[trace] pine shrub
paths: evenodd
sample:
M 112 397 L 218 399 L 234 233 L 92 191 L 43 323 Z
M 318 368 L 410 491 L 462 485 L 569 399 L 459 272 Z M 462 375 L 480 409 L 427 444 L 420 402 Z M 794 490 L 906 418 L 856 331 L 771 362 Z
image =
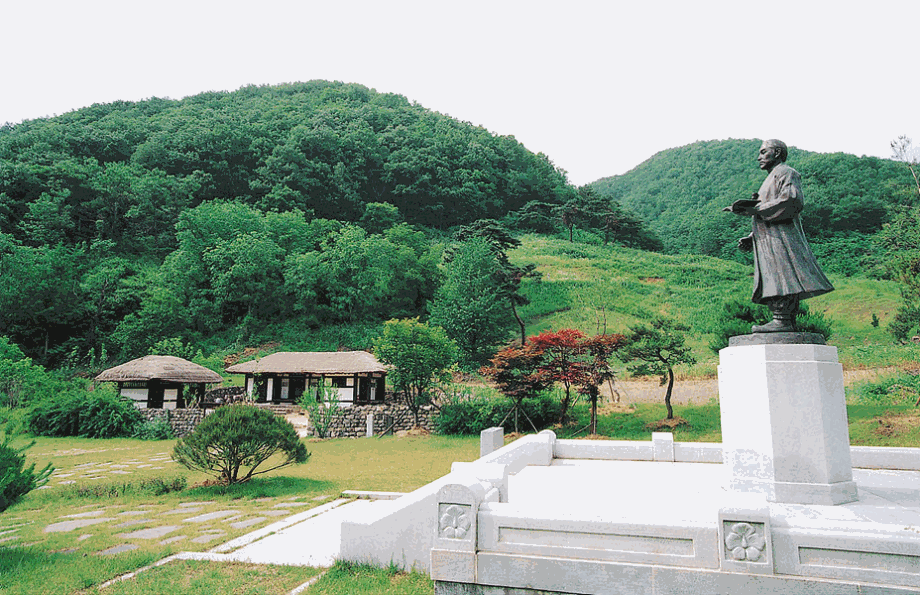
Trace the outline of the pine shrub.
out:
M 253 476 L 294 464 L 305 463 L 311 455 L 298 437 L 292 424 L 268 411 L 248 404 L 233 404 L 218 408 L 201 422 L 191 434 L 180 440 L 173 449 L 173 459 L 187 468 L 211 474 L 223 483 L 232 484 L 248 481 Z M 273 460 L 270 468 L 257 470 L 261 465 L 276 455 L 280 457 Z

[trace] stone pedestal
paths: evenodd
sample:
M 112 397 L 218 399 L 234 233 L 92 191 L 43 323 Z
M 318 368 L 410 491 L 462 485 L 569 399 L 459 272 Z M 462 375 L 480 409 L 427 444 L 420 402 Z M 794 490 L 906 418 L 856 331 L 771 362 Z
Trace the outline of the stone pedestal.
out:
M 801 333 L 774 333 L 733 338 L 730 346 L 720 351 L 719 381 L 724 461 L 729 474 L 729 489 L 738 492 L 764 493 L 768 501 L 786 503 L 836 505 L 858 500 L 856 484 L 853 480 L 842 372 L 835 347 L 823 345 L 823 337 Z M 795 343 L 804 339 L 811 343 Z

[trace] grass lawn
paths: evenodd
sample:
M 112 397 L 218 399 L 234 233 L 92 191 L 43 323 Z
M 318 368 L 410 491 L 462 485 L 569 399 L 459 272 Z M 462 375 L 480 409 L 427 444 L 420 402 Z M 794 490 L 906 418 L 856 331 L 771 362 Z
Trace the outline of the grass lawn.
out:
M 0 516 L 0 592 L 4 595 L 75 594 L 179 551 L 203 551 L 280 519 L 312 507 L 329 501 L 347 489 L 409 492 L 449 472 L 451 462 L 475 460 L 479 453 L 478 437 L 432 437 L 396 437 L 308 442 L 311 458 L 306 464 L 282 469 L 240 486 L 198 486 L 207 476 L 190 472 L 168 460 L 174 441 L 153 442 L 128 439 L 95 440 L 74 438 L 42 438 L 27 452 L 29 462 L 36 461 L 39 467 L 50 461 L 57 469 L 47 488 L 35 491 Z M 180 475 L 187 475 L 188 489 L 154 496 L 147 487 L 155 477 L 170 480 Z M 138 530 L 177 527 L 159 539 L 125 537 Z M 203 572 L 197 584 L 214 582 L 214 592 L 221 592 L 219 576 L 227 570 Z M 45 531 L 49 526 L 72 521 L 94 523 L 68 531 Z M 183 522 L 186 518 L 227 510 L 227 516 L 206 522 Z M 112 556 L 99 554 L 124 543 L 138 547 Z M 264 518 L 263 522 L 234 530 L 231 521 Z M 290 578 L 294 584 L 286 592 L 309 578 L 309 573 Z M 243 589 L 249 575 L 242 570 L 235 580 Z M 261 584 L 258 578 L 250 581 L 256 589 Z M 286 571 L 276 571 L 283 583 Z M 183 537 L 171 543 L 162 543 L 174 537 Z M 276 591 L 230 591 L 271 593 Z

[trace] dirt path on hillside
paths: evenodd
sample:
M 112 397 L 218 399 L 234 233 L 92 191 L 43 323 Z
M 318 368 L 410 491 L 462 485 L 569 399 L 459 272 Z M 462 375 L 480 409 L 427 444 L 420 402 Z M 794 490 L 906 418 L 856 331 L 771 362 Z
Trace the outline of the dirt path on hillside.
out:
M 708 378 L 706 379 L 676 380 L 672 395 L 672 404 L 676 405 L 697 404 L 704 404 L 713 399 L 718 400 L 718 378 Z M 657 379 L 644 379 L 642 380 L 618 380 L 615 384 L 615 389 L 619 393 L 620 403 L 625 404 L 641 402 L 663 402 L 665 393 L 666 387 L 659 384 Z M 848 386 L 853 382 L 874 378 L 884 373 L 894 371 L 898 368 L 844 370 L 844 385 Z M 611 392 L 607 386 L 601 388 L 604 397 L 610 398 Z

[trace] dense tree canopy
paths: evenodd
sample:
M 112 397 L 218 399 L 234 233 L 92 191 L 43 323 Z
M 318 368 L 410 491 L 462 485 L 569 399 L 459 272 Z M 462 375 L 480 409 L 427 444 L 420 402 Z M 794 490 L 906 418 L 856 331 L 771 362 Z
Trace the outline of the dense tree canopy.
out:
M 182 211 L 212 199 L 235 199 L 264 211 L 313 211 L 318 217 L 357 221 L 369 203 L 390 203 L 411 223 L 444 229 L 485 217 L 500 217 L 530 201 L 559 202 L 567 187 L 565 177 L 544 155 L 534 155 L 512 137 L 503 137 L 413 104 L 400 95 L 380 93 L 357 84 L 315 81 L 279 86 L 247 87 L 234 92 L 209 92 L 177 101 L 157 99 L 96 105 L 49 119 L 33 120 L 0 128 L 0 230 L 30 245 L 68 243 L 105 239 L 133 252 L 174 249 L 172 229 Z
M 517 141 L 415 105 L 399 95 L 378 93 L 361 85 L 316 81 L 286 85 L 244 88 L 234 92 L 210 92 L 176 101 L 163 99 L 95 105 L 59 116 L 0 127 L 0 328 L 31 357 L 43 364 L 100 360 L 105 353 L 121 358 L 142 355 L 164 337 L 192 343 L 236 327 L 240 337 L 279 321 L 307 325 L 345 323 L 420 315 L 440 282 L 438 231 L 487 217 L 498 218 L 529 203 L 556 204 L 570 189 L 564 175 L 543 155 L 532 154 Z

